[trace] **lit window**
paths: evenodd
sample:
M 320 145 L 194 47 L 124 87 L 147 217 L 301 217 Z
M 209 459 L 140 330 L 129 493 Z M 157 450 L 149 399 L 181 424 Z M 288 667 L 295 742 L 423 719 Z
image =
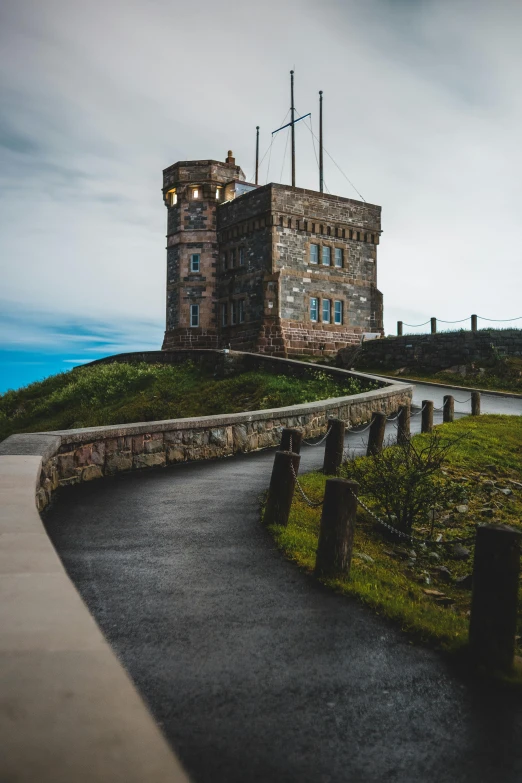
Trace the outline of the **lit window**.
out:
M 227 303 L 223 303 L 221 306 L 221 318 L 222 326 L 226 328 L 228 321 L 228 307 Z
M 322 264 L 325 265 L 329 266 L 331 263 L 331 248 L 328 246 L 323 246 L 322 249 Z
M 340 248 L 335 247 L 335 266 L 338 267 L 342 267 L 343 265 L 343 250 Z
M 343 322 L 343 302 L 338 300 L 334 301 L 334 323 L 337 325 L 341 325 Z
M 190 327 L 199 327 L 199 305 L 194 304 L 190 306 Z
M 172 190 L 168 192 L 168 202 L 170 206 L 173 206 L 177 204 L 177 194 L 176 189 L 172 189 Z
M 216 187 L 216 190 L 215 197 L 218 202 L 221 198 L 221 190 L 223 190 L 219 187 Z
M 245 303 L 243 299 L 242 299 L 238 301 L 238 307 L 239 323 L 243 323 L 245 319 L 245 306 L 244 308 Z
M 199 192 L 200 194 L 199 188 L 195 187 L 197 188 L 193 188 L 192 193 L 192 195 L 194 199 L 198 199 L 199 197 Z
M 331 303 L 329 299 L 322 299 L 322 319 L 323 323 L 330 323 L 330 319 Z
M 318 299 L 311 296 L 310 301 L 310 320 L 316 322 L 317 322 L 318 318 Z
M 191 257 L 190 267 L 190 271 L 193 273 L 198 273 L 200 270 L 200 254 L 192 254 Z
M 239 264 L 240 266 L 244 265 L 244 248 L 242 247 L 240 248 L 239 249 Z
M 231 324 L 234 325 L 237 323 L 237 301 L 233 300 L 231 303 Z
M 314 264 L 318 264 L 319 260 L 319 246 L 316 244 L 310 244 L 310 263 Z

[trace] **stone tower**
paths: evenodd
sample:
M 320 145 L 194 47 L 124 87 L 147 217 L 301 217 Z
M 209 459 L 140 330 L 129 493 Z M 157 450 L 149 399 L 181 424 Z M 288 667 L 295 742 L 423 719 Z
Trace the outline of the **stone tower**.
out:
M 235 184 L 245 179 L 230 150 L 225 162 L 202 160 L 178 162 L 163 171 L 163 197 L 168 210 L 167 247 L 167 283 L 166 328 L 163 349 L 186 348 L 217 348 L 219 343 L 216 298 L 216 277 L 218 258 L 216 215 L 217 206 L 222 202 L 234 197 Z

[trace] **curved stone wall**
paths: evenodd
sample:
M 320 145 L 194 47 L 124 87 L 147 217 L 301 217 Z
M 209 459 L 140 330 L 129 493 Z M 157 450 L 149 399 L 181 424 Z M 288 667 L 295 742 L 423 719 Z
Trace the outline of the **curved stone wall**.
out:
M 362 394 L 279 409 L 236 414 L 44 433 L 12 435 L 0 444 L 0 686 L 0 735 L 2 739 L 0 779 L 25 783 L 103 783 L 181 782 L 189 781 L 134 687 L 81 600 L 47 536 L 38 513 L 58 486 L 90 480 L 121 471 L 221 456 L 276 445 L 283 426 L 299 426 L 308 437 L 324 432 L 329 415 L 342 418 L 352 425 L 367 420 L 374 410 L 396 411 L 398 405 L 412 398 L 412 387 L 398 383 L 382 384 L 382 388 Z M 287 365 L 287 371 L 301 372 L 300 368 Z

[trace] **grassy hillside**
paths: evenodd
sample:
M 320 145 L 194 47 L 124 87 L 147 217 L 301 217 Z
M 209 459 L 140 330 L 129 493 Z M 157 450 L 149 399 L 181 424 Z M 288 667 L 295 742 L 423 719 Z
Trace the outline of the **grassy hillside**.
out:
M 429 546 L 409 541 L 397 543 L 359 507 L 354 543 L 354 556 L 350 579 L 326 580 L 328 585 L 341 593 L 356 596 L 379 613 L 399 623 L 401 627 L 423 641 L 434 643 L 448 650 L 459 650 L 467 641 L 471 595 L 470 577 L 473 565 L 474 543 L 466 543 L 468 555 L 454 553 L 451 541 L 474 536 L 477 524 L 506 524 L 522 530 L 522 457 L 520 446 L 522 439 L 522 416 L 483 415 L 479 417 L 468 417 L 435 428 L 445 437 L 455 442 L 448 454 L 442 477 L 460 486 L 463 496 L 459 503 L 441 509 L 431 532 L 429 526 L 415 525 L 413 531 L 416 538 L 432 540 Z M 308 572 L 313 572 L 319 535 L 321 508 L 308 508 L 299 494 L 295 493 L 288 527 L 271 527 L 277 543 L 287 556 Z M 360 495 L 381 518 L 386 515 L 375 499 L 366 491 L 365 477 L 372 469 L 372 458 L 363 457 L 344 466 L 342 475 L 359 480 Z M 303 488 L 312 500 L 320 500 L 324 495 L 326 476 L 319 473 L 309 473 L 299 478 Z M 518 634 L 522 634 L 522 581 L 518 617 Z M 413 439 L 419 447 L 428 443 L 430 435 L 418 435 Z M 517 635 L 517 655 L 522 654 L 521 636 Z
M 303 379 L 254 371 L 223 379 L 215 379 L 209 371 L 190 363 L 179 366 L 140 363 L 132 364 L 113 363 L 76 368 L 0 396 L 0 440 L 13 433 L 42 431 L 207 415 L 213 415 L 284 406 L 361 392 L 362 388 L 357 381 L 349 379 L 344 382 L 336 381 L 322 371 L 311 367 L 307 378 Z

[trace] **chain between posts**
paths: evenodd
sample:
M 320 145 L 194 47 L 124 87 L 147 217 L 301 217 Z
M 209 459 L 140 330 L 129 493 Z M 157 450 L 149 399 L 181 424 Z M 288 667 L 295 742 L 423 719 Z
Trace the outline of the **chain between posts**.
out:
M 371 517 L 377 521 L 382 526 L 399 537 L 421 544 L 441 546 L 447 546 L 456 544 L 471 543 L 475 540 L 475 536 L 464 539 L 452 539 L 448 541 L 435 541 L 431 539 L 421 539 L 400 530 L 385 522 L 370 509 L 364 501 L 351 490 L 352 493 L 363 509 L 369 513 Z
M 312 508 L 317 508 L 323 505 L 324 500 L 317 502 L 310 500 L 306 494 L 300 483 L 297 475 L 295 471 L 294 466 L 292 461 L 290 461 L 291 470 L 298 489 L 303 499 L 308 506 Z M 289 451 L 292 452 L 292 437 L 290 434 L 289 443 Z
M 314 443 L 309 442 L 304 439 L 303 438 L 301 442 L 307 445 L 312 447 L 321 445 L 326 439 L 328 436 L 331 430 L 331 424 L 324 436 L 318 441 Z M 290 446 L 292 442 L 291 438 L 290 437 Z

